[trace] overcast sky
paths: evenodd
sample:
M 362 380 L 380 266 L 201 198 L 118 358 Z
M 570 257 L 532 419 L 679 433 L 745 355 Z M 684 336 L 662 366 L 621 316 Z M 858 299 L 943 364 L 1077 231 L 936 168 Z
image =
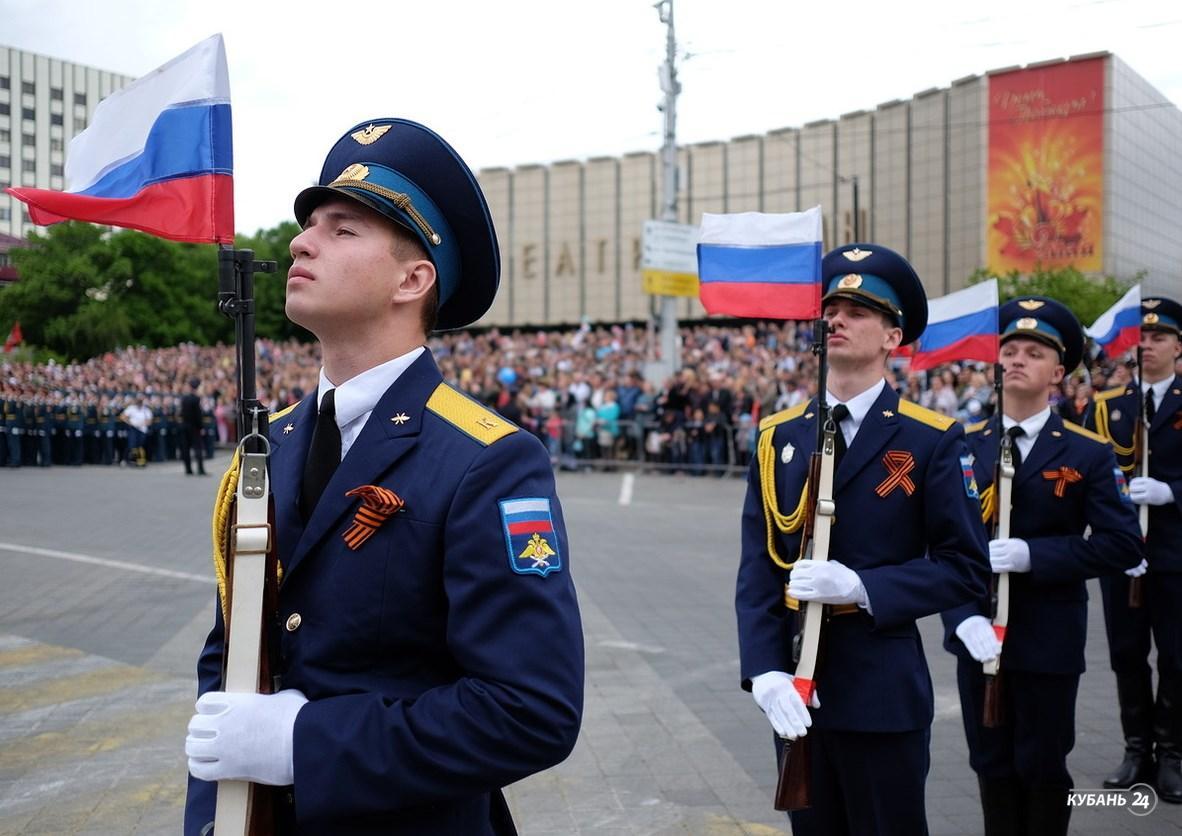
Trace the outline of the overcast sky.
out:
M 213 0 L 0 0 L 0 44 L 135 76 L 142 75 L 213 33 L 223 32 L 227 46 L 235 131 L 236 226 L 244 233 L 290 218 L 294 194 L 316 177 L 327 149 L 350 125 L 375 116 L 402 116 L 423 122 L 446 137 L 475 169 L 658 149 L 661 141 L 657 67 L 664 60 L 665 30 L 650 0 L 470 0 L 272 2 Z M 682 143 L 721 139 L 835 117 L 995 68 L 1102 50 L 1113 51 L 1175 103 L 1182 102 L 1182 5 L 1162 0 L 988 0 L 984 2 L 675 0 L 680 80 L 678 139 Z

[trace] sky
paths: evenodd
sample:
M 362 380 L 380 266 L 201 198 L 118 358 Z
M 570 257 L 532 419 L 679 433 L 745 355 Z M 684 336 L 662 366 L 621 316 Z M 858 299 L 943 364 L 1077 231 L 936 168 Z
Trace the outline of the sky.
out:
M 662 131 L 658 68 L 665 58 L 665 29 L 651 0 L 438 0 L 367 2 L 356 0 L 200 0 L 0 0 L 0 44 L 134 76 L 143 75 L 217 31 L 225 36 L 232 93 L 237 230 L 247 234 L 291 218 L 293 196 L 316 178 L 327 150 L 350 126 L 374 117 L 399 116 L 422 122 L 444 136 L 475 169 L 658 150 Z M 1182 34 L 1182 6 L 1161 0 L 992 0 L 988 2 L 733 0 L 673 0 L 681 91 L 677 106 L 679 144 L 762 133 L 864 109 L 992 69 L 1105 50 L 1115 53 L 1176 104 L 1182 102 L 1182 68 L 1177 46 Z

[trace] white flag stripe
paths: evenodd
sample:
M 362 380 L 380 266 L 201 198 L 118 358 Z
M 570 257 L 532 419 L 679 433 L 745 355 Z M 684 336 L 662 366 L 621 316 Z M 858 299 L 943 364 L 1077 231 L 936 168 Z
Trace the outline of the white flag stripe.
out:
M 781 213 L 775 214 L 754 212 L 719 214 L 706 213 L 702 214 L 700 244 L 709 244 L 739 246 L 761 246 L 820 242 L 822 238 L 822 217 L 820 205 L 798 213 Z
M 1085 329 L 1087 334 L 1096 339 L 1103 338 L 1112 330 L 1116 315 L 1123 310 L 1135 308 L 1139 315 L 1141 304 L 1141 284 L 1137 283 L 1125 293 L 1120 300 L 1107 310 L 1089 327 Z
M 150 130 L 162 111 L 170 107 L 195 102 L 229 102 L 230 90 L 223 38 L 219 34 L 206 39 L 179 56 L 101 101 L 96 108 L 91 125 L 69 143 L 65 163 L 66 191 L 77 192 L 89 188 L 108 170 L 140 153 L 144 148 Z
M 929 323 L 942 322 L 999 305 L 998 283 L 996 279 L 989 280 L 943 296 L 929 300 Z

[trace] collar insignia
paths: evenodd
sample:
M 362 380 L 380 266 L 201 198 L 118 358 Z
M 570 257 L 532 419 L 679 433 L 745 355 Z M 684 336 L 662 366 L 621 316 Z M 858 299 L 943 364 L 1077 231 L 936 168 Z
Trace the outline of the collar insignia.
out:
M 1037 319 L 1030 317 L 1022 317 L 1016 323 L 1015 328 L 1018 330 L 1036 330 L 1038 323 Z
M 1041 300 L 1025 299 L 1018 302 L 1019 306 L 1028 311 L 1033 311 L 1043 307 L 1045 303 Z
M 351 136 L 355 141 L 362 145 L 369 145 L 375 142 L 379 139 L 390 129 L 390 125 L 375 126 L 371 124 L 365 128 L 352 133 Z
M 882 410 L 882 414 L 884 418 L 890 418 L 894 417 L 894 413 L 890 410 Z
M 855 247 L 854 249 L 843 252 L 842 255 L 847 259 L 853 262 L 859 262 L 872 255 L 872 251 L 864 251 Z
M 294 430 L 294 426 L 292 423 L 288 423 L 283 429 L 283 433 L 286 435 L 290 433 Z
M 858 288 L 862 285 L 863 281 L 862 277 L 858 274 L 847 274 L 839 281 L 838 286 L 839 289 L 854 289 Z
M 1142 301 L 1142 307 L 1152 309 L 1156 308 L 1160 304 L 1161 300 L 1159 299 L 1147 299 Z
M 400 426 L 404 424 L 410 420 L 408 415 L 404 413 L 400 412 L 394 416 L 390 419 L 393 423 Z
M 1062 436 L 1061 432 L 1057 430 L 1053 430 L 1051 433 L 1052 437 L 1058 438 Z
M 814 417 L 814 413 L 813 412 L 809 412 L 804 415 L 805 420 L 806 419 L 810 419 Z

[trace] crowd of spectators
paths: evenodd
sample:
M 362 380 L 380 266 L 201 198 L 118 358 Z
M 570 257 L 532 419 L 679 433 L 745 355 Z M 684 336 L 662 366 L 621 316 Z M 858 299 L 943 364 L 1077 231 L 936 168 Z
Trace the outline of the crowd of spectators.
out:
M 654 381 L 648 373 L 659 338 L 644 326 L 622 325 L 559 331 L 519 331 L 453 332 L 432 337 L 429 344 L 445 380 L 534 434 L 546 444 L 557 467 L 610 467 L 623 460 L 640 461 L 653 468 L 696 475 L 721 474 L 746 465 L 754 453 L 759 419 L 816 394 L 817 361 L 811 351 L 811 324 L 787 322 L 737 325 L 691 324 L 681 328 L 682 368 L 668 379 Z M 98 424 L 141 400 L 154 414 L 157 425 L 147 444 L 151 459 L 173 458 L 175 445 L 168 445 L 168 423 L 190 378 L 198 378 L 210 443 L 235 441 L 235 348 L 186 344 L 165 349 L 126 348 L 77 364 L 0 363 L 0 402 L 39 406 L 48 414 L 93 413 Z M 950 365 L 927 373 L 909 374 L 907 359 L 891 359 L 887 375 L 902 396 L 962 421 L 982 420 L 994 410 L 993 369 L 985 364 Z M 321 361 L 316 343 L 258 341 L 257 386 L 260 399 L 272 409 L 284 408 L 315 389 Z M 1112 365 L 1075 373 L 1053 397 L 1054 406 L 1068 419 L 1081 421 L 1094 392 L 1130 379 L 1125 366 Z M 99 453 L 85 452 L 83 461 L 114 463 L 99 447 Z

